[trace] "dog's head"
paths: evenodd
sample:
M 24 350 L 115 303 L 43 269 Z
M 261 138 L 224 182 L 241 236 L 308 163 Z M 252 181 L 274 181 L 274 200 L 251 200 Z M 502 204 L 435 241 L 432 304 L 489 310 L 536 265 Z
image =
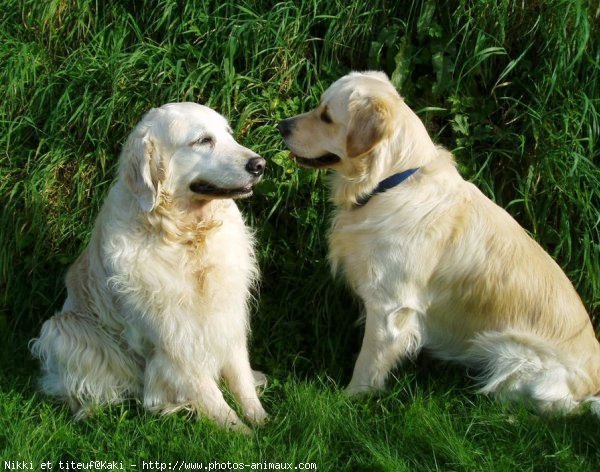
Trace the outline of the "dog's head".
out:
M 161 189 L 177 199 L 188 201 L 246 197 L 252 194 L 252 188 L 261 178 L 265 168 L 265 160 L 255 153 L 236 142 L 225 118 L 210 108 L 194 103 L 171 103 L 147 112 L 128 138 L 121 153 L 120 174 L 126 186 L 135 197 L 144 211 L 152 211 L 157 205 Z
M 380 72 L 350 73 L 336 81 L 323 93 L 319 106 L 312 111 L 286 119 L 278 124 L 278 128 L 297 163 L 301 166 L 315 168 L 333 168 L 345 174 L 352 175 L 362 158 L 368 158 L 371 151 L 392 133 L 394 120 L 402 100 L 385 74 Z

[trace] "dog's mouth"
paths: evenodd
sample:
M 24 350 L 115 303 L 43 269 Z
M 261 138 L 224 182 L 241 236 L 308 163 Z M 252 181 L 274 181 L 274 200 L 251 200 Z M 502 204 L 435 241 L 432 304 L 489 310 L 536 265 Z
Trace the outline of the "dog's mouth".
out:
M 252 184 L 244 187 L 229 189 L 220 188 L 202 181 L 196 181 L 191 183 L 189 187 L 191 191 L 199 195 L 204 195 L 219 198 L 241 198 L 251 196 L 253 189 Z
M 291 153 L 292 158 L 296 161 L 297 164 L 303 167 L 312 168 L 324 168 L 332 166 L 340 162 L 341 161 L 340 157 L 332 153 L 328 153 L 322 156 L 315 158 L 307 158 L 295 155 Z

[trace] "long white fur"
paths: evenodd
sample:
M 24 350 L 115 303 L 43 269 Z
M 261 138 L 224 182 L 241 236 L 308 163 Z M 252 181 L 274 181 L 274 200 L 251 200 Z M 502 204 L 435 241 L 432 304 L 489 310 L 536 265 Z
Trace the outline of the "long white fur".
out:
M 255 390 L 255 381 L 265 377 L 250 368 L 247 346 L 249 289 L 259 276 L 253 250 L 253 238 L 233 200 L 200 198 L 189 189 L 190 183 L 198 178 L 221 188 L 246 187 L 258 180 L 244 169 L 246 162 L 257 155 L 235 142 L 224 118 L 209 108 L 190 103 L 175 103 L 151 110 L 131 133 L 121 153 L 119 177 L 111 189 L 97 218 L 89 244 L 69 270 L 66 280 L 68 295 L 61 311 L 44 323 L 39 338 L 32 340 L 31 351 L 42 363 L 41 390 L 68 401 L 79 416 L 86 415 L 97 405 L 122 401 L 128 398 L 140 398 L 147 409 L 168 414 L 183 408 L 204 413 L 221 425 L 243 430 L 247 429 L 223 398 L 217 382 L 224 378 L 239 402 L 247 419 L 258 424 L 267 417 Z M 205 134 L 213 139 L 212 145 L 196 142 Z
M 495 395 L 502 400 L 528 402 L 543 410 L 570 411 L 587 400 L 597 412 L 600 387 L 600 348 L 587 312 L 571 283 L 550 256 L 508 214 L 458 174 L 452 154 L 433 143 L 420 120 L 401 99 L 384 73 L 352 73 L 336 81 L 322 96 L 321 104 L 314 110 L 288 120 L 285 141 L 293 154 L 310 159 L 329 153 L 338 154 L 341 162 L 333 164 L 332 197 L 336 207 L 329 234 L 330 260 L 334 272 L 341 272 L 365 304 L 366 322 L 364 339 L 347 392 L 353 395 L 382 388 L 392 366 L 426 348 L 439 358 L 457 361 L 480 370 L 481 392 Z M 380 181 L 397 172 L 416 167 L 420 170 L 400 185 L 373 197 L 364 207 L 356 207 L 356 200 L 372 191 Z M 329 123 L 322 119 L 326 110 Z

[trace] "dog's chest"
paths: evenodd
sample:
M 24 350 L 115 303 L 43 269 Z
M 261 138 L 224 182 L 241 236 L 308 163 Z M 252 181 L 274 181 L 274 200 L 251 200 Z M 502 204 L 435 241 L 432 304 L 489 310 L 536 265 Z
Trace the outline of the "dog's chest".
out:
M 212 286 L 218 286 L 237 291 L 248 285 L 245 280 L 249 278 L 253 269 L 252 242 L 247 230 L 243 224 L 228 223 L 217 226 L 206 233 L 200 235 L 196 241 L 189 245 L 187 258 L 189 270 L 186 271 L 195 286 L 196 292 L 201 295 Z
M 113 237 L 103 245 L 113 299 L 119 303 L 119 311 L 137 313 L 139 303 L 157 313 L 178 311 L 193 312 L 210 312 L 211 306 L 223 303 L 226 307 L 233 298 L 238 306 L 245 300 L 254 270 L 251 237 L 241 218 L 226 220 L 196 232 L 184 241 L 168 241 L 159 236 L 147 238 L 143 244 L 130 238 Z M 128 302 L 131 298 L 136 302 L 131 306 Z
M 368 221 L 361 221 L 357 216 L 340 214 L 334 220 L 329 235 L 330 261 L 334 271 L 341 269 L 350 284 L 359 295 L 364 298 L 375 292 L 384 293 L 395 293 L 394 287 L 406 279 L 414 262 L 414 235 L 411 235 L 411 228 L 405 223 L 397 224 L 392 220 L 387 222 L 374 224 Z

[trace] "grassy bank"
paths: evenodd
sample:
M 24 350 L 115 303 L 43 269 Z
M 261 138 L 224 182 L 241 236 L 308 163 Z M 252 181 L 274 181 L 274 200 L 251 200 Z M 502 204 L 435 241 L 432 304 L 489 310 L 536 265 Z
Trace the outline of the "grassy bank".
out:
M 381 398 L 349 402 L 338 391 L 347 381 L 361 338 L 361 328 L 354 325 L 361 309 L 346 290 L 329 276 L 324 237 L 330 210 L 324 175 L 294 168 L 274 127 L 279 119 L 312 108 L 329 83 L 350 70 L 379 69 L 388 73 L 410 106 L 417 110 L 436 140 L 455 152 L 462 173 L 507 210 L 552 254 L 574 283 L 600 329 L 600 172 L 600 26 L 594 7 L 580 0 L 528 1 L 417 1 L 183 2 L 38 2 L 3 0 L 0 4 L 0 220 L 0 332 L 6 341 L 0 347 L 0 456 L 3 460 L 52 461 L 97 458 L 135 462 L 142 460 L 316 462 L 321 470 L 595 470 L 600 462 L 598 424 L 586 416 L 568 419 L 541 418 L 519 410 L 508 410 L 473 393 L 473 384 L 461 369 L 421 360 L 398 371 L 388 393 Z M 121 143 L 145 110 L 166 102 L 188 100 L 207 104 L 229 117 L 238 139 L 268 159 L 268 174 L 254 198 L 240 204 L 257 233 L 263 281 L 253 320 L 252 363 L 269 374 L 271 382 L 263 397 L 273 420 L 249 440 L 217 431 L 209 423 L 149 417 L 134 404 L 105 410 L 87 423 L 72 423 L 67 411 L 33 392 L 37 366 L 29 357 L 25 343 L 64 300 L 63 274 L 87 242 L 95 216 L 113 178 Z

